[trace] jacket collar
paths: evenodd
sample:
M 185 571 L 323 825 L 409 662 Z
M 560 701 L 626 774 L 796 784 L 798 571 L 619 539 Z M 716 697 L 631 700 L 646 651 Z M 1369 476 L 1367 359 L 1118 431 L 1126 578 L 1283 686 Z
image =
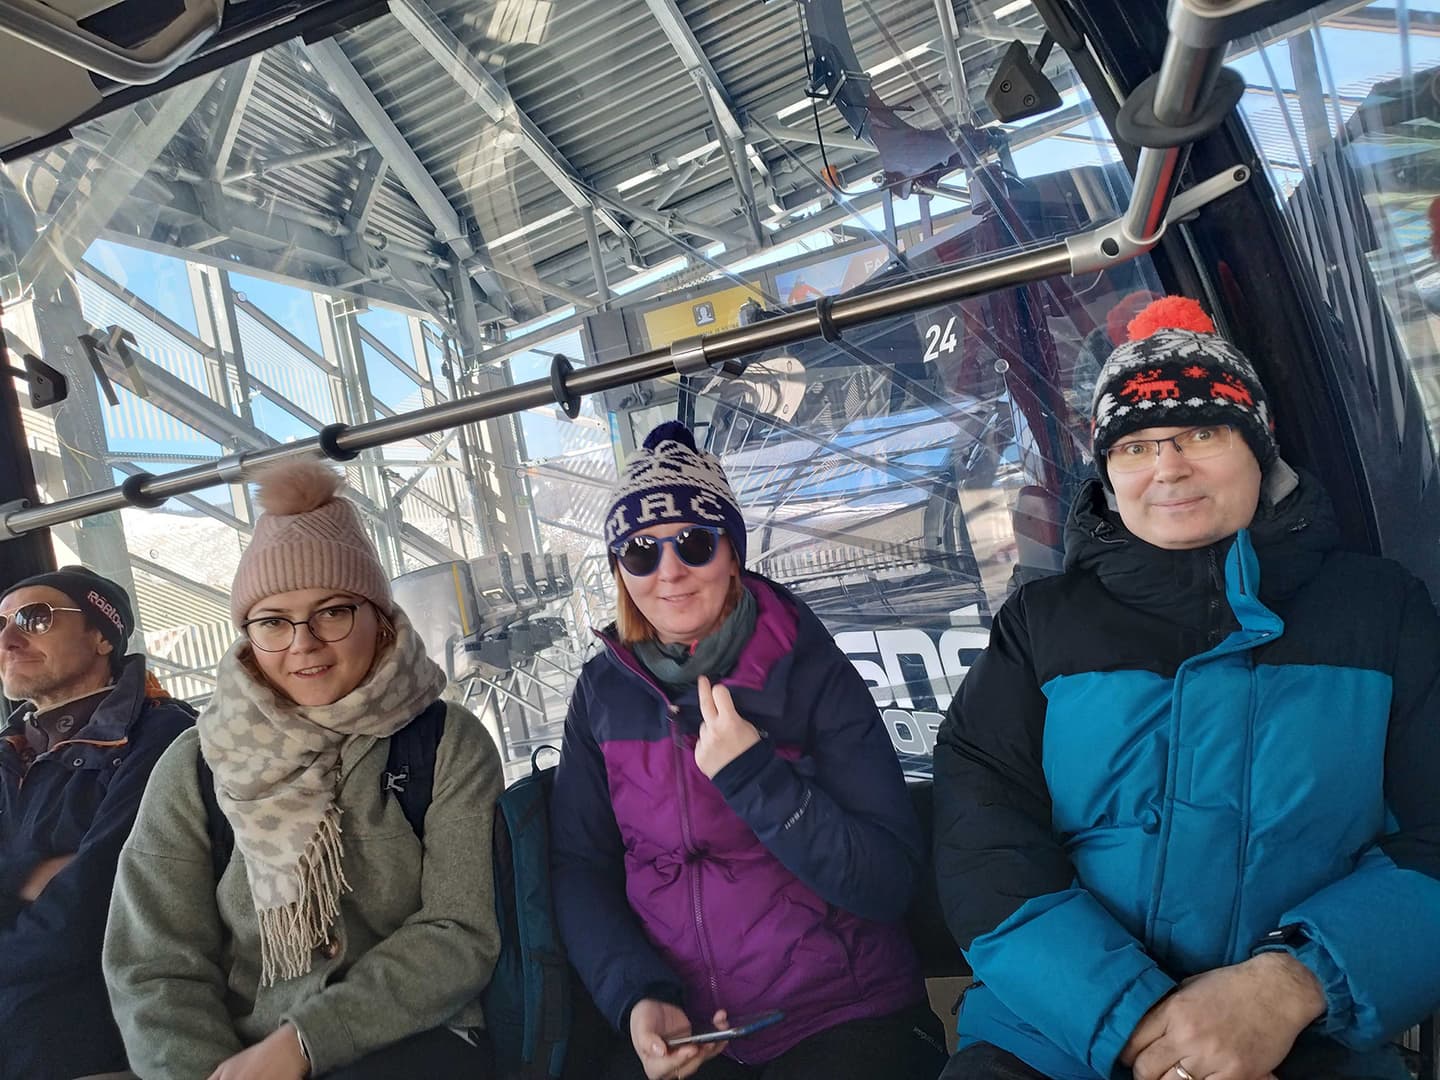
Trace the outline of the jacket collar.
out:
M 52 745 L 68 739 L 75 735 L 89 723 L 95 711 L 111 693 L 114 684 L 110 684 L 74 699 L 42 710 L 38 709 L 29 714 L 25 727 L 27 736 L 35 753 L 42 753 Z
M 784 680 L 789 668 L 788 660 L 801 633 L 810 631 L 805 619 L 818 626 L 818 620 L 789 590 L 761 575 L 745 571 L 741 581 L 756 599 L 758 610 L 755 630 L 731 673 L 720 682 L 737 693 L 737 702 L 783 701 Z M 619 641 L 615 626 L 611 624 L 604 629 L 592 631 L 606 646 L 612 660 L 645 682 L 674 709 L 677 702 L 672 702 L 630 649 Z M 678 703 L 694 699 L 697 693 L 692 688 L 679 698 Z
M 1254 550 L 1254 579 L 1246 584 L 1265 602 L 1291 595 L 1315 576 L 1328 553 L 1338 548 L 1339 532 L 1329 500 L 1315 477 L 1289 471 L 1292 482 L 1277 484 L 1268 476 L 1264 495 L 1281 494 L 1276 503 L 1265 496 L 1249 528 L 1204 548 L 1176 551 L 1158 548 L 1133 535 L 1110 506 L 1101 482 L 1093 479 L 1082 488 L 1072 506 L 1066 529 L 1066 570 L 1085 570 L 1095 574 L 1107 591 L 1121 601 L 1186 626 L 1205 626 L 1204 598 L 1209 590 L 1225 588 L 1224 570 L 1238 536 L 1245 537 L 1245 548 Z

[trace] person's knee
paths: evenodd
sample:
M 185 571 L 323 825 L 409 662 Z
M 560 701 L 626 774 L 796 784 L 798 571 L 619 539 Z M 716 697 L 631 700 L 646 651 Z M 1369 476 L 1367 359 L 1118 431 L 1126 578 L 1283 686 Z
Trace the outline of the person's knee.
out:
M 1016 1056 L 991 1044 L 982 1042 L 969 1044 L 951 1057 L 938 1080 L 1048 1080 L 1043 1074 L 1032 1068 Z

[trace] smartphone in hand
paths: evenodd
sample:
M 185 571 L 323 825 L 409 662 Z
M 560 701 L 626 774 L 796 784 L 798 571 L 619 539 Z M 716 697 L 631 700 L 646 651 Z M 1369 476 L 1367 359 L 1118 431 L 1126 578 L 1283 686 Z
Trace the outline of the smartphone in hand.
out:
M 744 1037 L 780 1022 L 786 1017 L 783 1011 L 776 1010 L 732 1024 L 725 1029 L 665 1039 L 667 1047 L 672 1049 L 686 1045 L 724 1042 Z

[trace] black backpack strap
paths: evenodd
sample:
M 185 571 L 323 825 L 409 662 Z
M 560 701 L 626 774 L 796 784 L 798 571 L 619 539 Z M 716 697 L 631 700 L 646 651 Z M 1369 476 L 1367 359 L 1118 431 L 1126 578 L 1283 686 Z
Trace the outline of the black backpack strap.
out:
M 417 837 L 423 841 L 425 816 L 432 800 L 436 757 L 445 726 L 447 707 L 443 700 L 437 700 L 407 725 L 390 738 L 386 769 L 382 776 L 382 792 L 394 795 Z
M 234 846 L 234 835 L 232 826 L 219 807 L 212 770 L 197 746 L 196 761 L 197 781 L 206 816 L 206 828 L 210 843 L 214 879 L 218 883 L 231 859 Z

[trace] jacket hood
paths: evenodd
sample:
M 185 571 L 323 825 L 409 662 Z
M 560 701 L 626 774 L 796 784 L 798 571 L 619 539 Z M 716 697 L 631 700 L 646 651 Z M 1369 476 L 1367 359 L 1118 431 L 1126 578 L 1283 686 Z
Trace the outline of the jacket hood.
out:
M 1125 527 L 1118 512 L 1110 507 L 1103 484 L 1096 478 L 1084 484 L 1071 507 L 1066 527 L 1065 570 L 1090 570 L 1118 600 L 1170 616 L 1185 625 L 1197 625 L 1188 601 L 1192 588 L 1223 566 L 1238 533 L 1202 548 L 1182 550 L 1162 549 L 1140 539 Z M 1298 471 L 1286 494 L 1273 504 L 1263 496 L 1252 524 L 1244 531 L 1260 562 L 1260 598 L 1290 595 L 1315 576 L 1327 555 L 1339 546 L 1339 532 L 1330 500 L 1315 477 Z

